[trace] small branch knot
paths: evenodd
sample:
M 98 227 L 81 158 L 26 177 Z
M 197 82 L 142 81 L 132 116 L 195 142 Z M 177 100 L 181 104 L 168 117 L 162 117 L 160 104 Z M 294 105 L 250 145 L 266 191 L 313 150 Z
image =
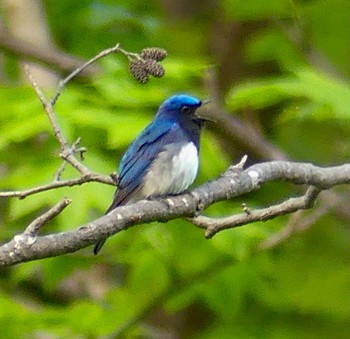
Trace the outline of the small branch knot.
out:
M 248 215 L 250 215 L 252 211 L 251 210 L 246 204 L 247 203 L 242 203 L 241 205 L 244 212 Z
M 246 155 L 244 155 L 238 164 L 234 164 L 230 166 L 229 167 L 223 174 L 223 176 L 230 176 L 234 175 L 238 176 L 244 169 L 244 167 L 248 158 L 248 156 Z

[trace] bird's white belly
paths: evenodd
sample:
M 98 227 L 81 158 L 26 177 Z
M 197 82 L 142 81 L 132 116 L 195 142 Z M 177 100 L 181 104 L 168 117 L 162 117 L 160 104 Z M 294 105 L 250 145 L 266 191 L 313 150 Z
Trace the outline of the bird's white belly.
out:
M 193 142 L 185 144 L 174 144 L 165 146 L 164 150 L 160 153 L 151 165 L 145 177 L 143 186 L 139 193 L 142 198 L 146 198 L 152 196 L 156 196 L 170 194 L 176 194 L 184 191 L 192 184 L 196 177 L 199 165 L 198 156 L 198 152 L 196 147 Z

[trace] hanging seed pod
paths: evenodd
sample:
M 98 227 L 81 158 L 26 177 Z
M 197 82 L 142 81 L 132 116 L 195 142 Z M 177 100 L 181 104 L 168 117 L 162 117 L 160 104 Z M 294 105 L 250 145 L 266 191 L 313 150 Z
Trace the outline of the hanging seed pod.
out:
M 154 47 L 150 47 L 152 48 L 147 48 L 143 49 L 140 56 L 144 59 L 146 60 L 149 59 L 157 61 L 161 61 L 167 57 L 167 52 L 165 49 Z
M 145 64 L 144 61 L 136 59 L 134 59 L 130 61 L 129 65 L 129 69 L 132 74 L 137 81 L 141 83 L 146 83 L 149 79 L 148 73 L 145 68 Z
M 154 76 L 155 77 L 162 77 L 165 75 L 165 71 L 164 69 L 157 61 L 153 60 L 146 60 L 144 64 L 144 68 L 147 73 Z

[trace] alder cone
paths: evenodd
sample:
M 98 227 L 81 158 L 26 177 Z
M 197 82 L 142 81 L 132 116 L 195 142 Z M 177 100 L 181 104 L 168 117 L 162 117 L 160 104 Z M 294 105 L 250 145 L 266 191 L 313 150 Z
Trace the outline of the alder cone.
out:
M 145 64 L 144 61 L 136 59 L 134 59 L 130 61 L 129 67 L 130 71 L 136 80 L 141 83 L 146 83 L 149 79 L 148 73 L 145 68 Z
M 144 59 L 154 60 L 156 61 L 160 61 L 164 60 L 167 56 L 167 52 L 165 49 L 154 47 L 150 47 L 152 48 L 147 48 L 143 49 L 140 56 Z
M 146 60 L 144 64 L 144 68 L 148 74 L 149 74 L 155 77 L 162 77 L 165 75 L 165 71 L 164 69 L 157 61 L 153 60 Z

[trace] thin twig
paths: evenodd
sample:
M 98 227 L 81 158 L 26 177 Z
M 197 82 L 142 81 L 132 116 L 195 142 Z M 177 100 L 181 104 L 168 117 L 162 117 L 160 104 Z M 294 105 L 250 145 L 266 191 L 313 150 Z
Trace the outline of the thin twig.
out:
M 32 86 L 36 92 L 46 112 L 48 117 L 55 136 L 59 143 L 61 147 L 61 152 L 60 154 L 61 158 L 65 160 L 78 170 L 82 175 L 86 175 L 90 173 L 89 169 L 80 163 L 75 157 L 72 150 L 59 125 L 52 105 L 47 100 L 44 94 L 38 85 L 31 72 L 28 66 L 26 66 L 25 69 L 26 74 Z
M 62 163 L 56 172 L 54 176 L 54 177 L 53 181 L 55 182 L 56 181 L 60 181 L 61 179 L 61 177 L 66 167 L 67 163 L 68 162 L 64 161 Z
M 73 154 L 79 153 L 80 155 L 80 160 L 84 160 L 84 153 L 86 152 L 86 148 L 84 147 L 78 147 L 80 143 L 81 139 L 80 136 L 72 145 L 71 150 Z M 54 177 L 53 181 L 60 181 L 61 179 L 61 177 L 66 167 L 67 163 L 67 162 L 65 159 L 57 171 Z
M 55 137 L 56 137 L 60 144 L 63 150 L 69 146 L 68 142 L 62 133 L 55 115 L 52 105 L 49 104 L 43 92 L 37 83 L 32 74 L 28 65 L 27 64 L 24 68 L 26 74 L 30 83 L 34 89 L 46 112 L 54 132 Z
M 231 176 L 232 174 L 236 174 L 236 175 L 240 174 L 243 170 L 246 163 L 248 159 L 248 156 L 246 155 L 244 155 L 239 162 L 239 163 L 231 165 L 228 168 L 222 175 L 224 176 L 226 175 Z
M 81 73 L 81 72 L 94 63 L 98 60 L 112 53 L 120 52 L 121 50 L 119 46 L 121 45 L 119 43 L 114 46 L 114 47 L 106 49 L 102 51 L 82 65 L 76 69 L 65 78 L 59 82 L 58 87 L 56 93 L 52 98 L 50 101 L 51 105 L 54 106 L 62 92 L 63 88 L 75 77 Z
M 135 54 L 120 49 L 119 43 L 113 47 L 102 51 L 75 70 L 64 79 L 60 81 L 56 92 L 52 99 L 48 100 L 32 75 L 28 66 L 25 67 L 26 74 L 32 86 L 36 92 L 47 114 L 55 136 L 61 147 L 60 157 L 66 161 L 79 171 L 82 176 L 90 175 L 90 170 L 78 161 L 74 155 L 75 153 L 80 152 L 82 158 L 85 148 L 76 149 L 75 145 L 70 146 L 61 129 L 58 122 L 53 108 L 59 97 L 64 87 L 75 77 L 88 67 L 100 59 L 112 53 L 119 52 L 127 56 Z M 60 170 L 64 169 L 63 164 Z M 60 172 L 59 175 L 55 177 L 60 177 Z
M 318 219 L 330 212 L 334 208 L 342 201 L 341 197 L 334 194 L 334 198 L 333 202 L 324 203 L 322 204 L 310 214 L 306 218 L 304 215 L 304 211 L 302 210 L 297 211 L 296 213 L 292 215 L 287 225 L 278 232 L 261 242 L 258 246 L 258 250 L 266 250 L 274 247 L 280 244 L 290 238 L 293 234 L 302 232 L 308 229 L 315 224 Z M 327 193 L 330 194 L 330 192 Z
M 140 58 L 139 54 L 135 53 L 129 52 L 121 48 L 119 43 L 116 44 L 116 45 L 110 48 L 106 49 L 102 51 L 92 58 L 79 67 L 66 77 L 59 82 L 58 87 L 55 94 L 50 101 L 51 105 L 54 106 L 62 92 L 63 88 L 75 77 L 78 75 L 87 68 L 100 59 L 109 55 L 109 54 L 116 53 L 121 53 L 130 59 L 131 58 Z
M 270 207 L 256 210 L 249 209 L 249 214 L 245 211 L 244 213 L 222 218 L 214 218 L 203 216 L 199 216 L 189 219 L 195 225 L 206 230 L 205 234 L 206 238 L 212 238 L 217 233 L 223 230 L 237 227 L 259 221 L 269 220 L 279 216 L 291 213 L 303 209 L 307 209 L 311 207 L 321 190 L 315 187 L 311 186 L 303 196 L 296 198 L 291 198 L 279 204 L 271 206 Z
M 96 173 L 91 172 L 86 175 L 79 178 L 59 181 L 54 181 L 50 183 L 25 190 L 11 191 L 4 192 L 0 192 L 0 198 L 11 198 L 16 197 L 22 199 L 34 194 L 58 188 L 65 187 L 70 187 L 90 182 L 97 182 L 106 184 L 111 185 L 116 185 L 112 178 L 108 176 L 104 176 Z
M 62 212 L 71 202 L 71 200 L 66 198 L 65 198 L 36 219 L 30 223 L 26 229 L 25 228 L 24 234 L 25 234 L 32 237 L 37 235 L 39 231 L 42 226 Z

